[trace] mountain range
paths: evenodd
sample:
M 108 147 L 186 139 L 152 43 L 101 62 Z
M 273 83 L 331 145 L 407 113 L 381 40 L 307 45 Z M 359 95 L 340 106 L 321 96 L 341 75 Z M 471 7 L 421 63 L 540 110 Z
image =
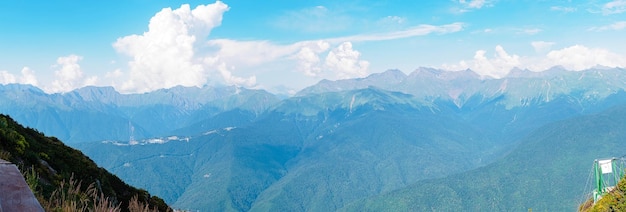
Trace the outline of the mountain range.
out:
M 260 90 L 252 90 L 235 87 L 205 87 L 201 88 L 193 87 L 186 88 L 180 87 L 159 90 L 149 93 L 124 95 L 117 92 L 111 87 L 86 87 L 62 94 L 47 94 L 34 86 L 28 85 L 11 84 L 0 87 L 0 110 L 11 115 L 21 123 L 40 130 L 58 138 L 68 143 L 89 142 L 108 140 L 127 140 L 132 136 L 138 139 L 149 138 L 162 135 L 189 125 L 201 122 L 223 112 L 238 109 L 248 111 L 254 114 L 262 113 L 269 107 L 279 101 L 273 94 Z
M 384 210 L 432 209 L 451 210 L 563 210 L 576 208 L 575 199 L 586 192 L 583 182 L 593 158 L 616 156 L 623 147 L 620 120 L 626 119 L 626 71 L 620 68 L 600 68 L 574 72 L 557 67 L 542 72 L 514 69 L 505 78 L 497 79 L 480 76 L 470 70 L 451 72 L 428 68 L 419 68 L 408 75 L 398 70 L 390 70 L 363 78 L 332 81 L 324 80 L 285 99 L 264 91 L 234 87 L 178 87 L 141 94 L 121 94 L 109 87 L 88 87 L 62 94 L 47 94 L 34 87 L 25 85 L 0 85 L 0 112 L 9 114 L 21 123 L 57 137 L 84 152 L 96 162 L 134 186 L 146 188 L 176 208 L 195 210 L 273 211 Z

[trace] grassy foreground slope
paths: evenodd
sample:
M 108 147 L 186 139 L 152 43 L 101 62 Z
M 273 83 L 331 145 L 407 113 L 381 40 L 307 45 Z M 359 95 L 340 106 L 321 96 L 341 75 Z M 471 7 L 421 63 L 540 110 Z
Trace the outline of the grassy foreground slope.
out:
M 19 166 L 21 170 L 29 175 L 25 177 L 36 194 L 41 201 L 51 200 L 51 196 L 58 195 L 59 191 L 68 192 L 68 186 L 79 187 L 79 182 L 84 194 L 88 191 L 100 193 L 114 205 L 118 205 L 125 211 L 128 207 L 132 197 L 136 197 L 138 201 L 160 211 L 170 210 L 163 200 L 155 196 L 151 196 L 147 191 L 135 188 L 128 185 L 115 176 L 104 169 L 99 167 L 90 159 L 77 150 L 70 148 L 54 137 L 48 137 L 33 129 L 24 127 L 14 121 L 11 117 L 0 114 L 0 158 L 11 162 Z M 74 182 L 74 185 L 68 185 L 67 182 Z M 92 188 L 88 189 L 91 184 Z
M 585 191 L 585 184 L 591 170 L 594 159 L 624 155 L 626 151 L 626 105 L 622 105 L 597 114 L 578 117 L 549 124 L 521 139 L 519 146 L 507 156 L 496 162 L 485 167 L 440 179 L 421 181 L 410 186 L 349 205 L 343 209 L 350 211 L 515 211 L 526 211 L 530 209 L 537 211 L 571 211 L 576 210 L 583 196 L 590 191 Z

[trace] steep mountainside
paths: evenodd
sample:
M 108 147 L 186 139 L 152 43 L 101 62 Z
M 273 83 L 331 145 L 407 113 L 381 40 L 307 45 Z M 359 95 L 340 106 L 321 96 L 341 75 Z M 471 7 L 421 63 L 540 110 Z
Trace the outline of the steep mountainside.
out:
M 531 209 L 535 211 L 572 211 L 577 209 L 578 205 L 585 201 L 584 197 L 592 191 L 584 189 L 587 179 L 590 175 L 594 159 L 620 156 L 626 154 L 626 124 L 626 104 L 596 114 L 578 117 L 549 124 L 531 133 L 520 141 L 520 145 L 508 155 L 492 164 L 466 173 L 454 175 L 439 179 L 421 181 L 405 188 L 352 204 L 344 209 L 350 211 L 366 210 L 377 211 L 402 211 L 406 210 L 417 211 L 431 210 L 442 211 L 525 211 Z
M 86 185 L 93 183 L 97 184 L 97 190 L 113 200 L 116 204 L 120 203 L 122 208 L 127 209 L 129 202 L 133 196 L 137 196 L 140 201 L 148 203 L 152 207 L 157 208 L 161 211 L 166 211 L 170 208 L 159 198 L 151 195 L 144 190 L 137 189 L 128 185 L 114 175 L 104 169 L 99 167 L 91 160 L 79 151 L 66 146 L 60 141 L 53 137 L 47 137 L 39 132 L 29 128 L 24 128 L 8 116 L 0 114 L 0 157 L 3 159 L 18 165 L 24 169 L 32 169 L 39 178 L 35 183 L 41 190 L 34 191 L 42 194 L 45 199 L 48 199 L 54 190 L 60 188 L 62 181 L 69 182 L 71 178 L 84 184 L 83 188 L 87 187 Z

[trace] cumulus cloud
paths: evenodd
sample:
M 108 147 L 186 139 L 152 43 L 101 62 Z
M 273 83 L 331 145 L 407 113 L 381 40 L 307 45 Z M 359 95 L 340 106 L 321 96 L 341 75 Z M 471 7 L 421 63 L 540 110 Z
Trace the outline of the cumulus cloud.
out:
M 226 67 L 226 64 L 222 62 L 217 67 L 218 70 L 222 76 L 226 83 L 236 85 L 250 87 L 252 87 L 256 85 L 256 76 L 252 76 L 248 78 L 233 76 L 231 71 Z
M 334 49 L 329 52 L 325 60 L 325 64 L 328 68 L 337 72 L 337 76 L 341 79 L 359 77 L 363 77 L 367 75 L 367 70 L 369 66 L 369 61 L 359 60 L 360 52 L 352 49 L 352 43 L 348 42 L 345 42 L 340 45 Z
M 495 48 L 496 54 L 490 58 L 486 56 L 486 50 L 480 50 L 476 51 L 473 59 L 468 61 L 462 60 L 459 64 L 451 65 L 446 64 L 442 66 L 444 69 L 451 70 L 459 70 L 470 69 L 482 76 L 487 76 L 497 78 L 503 77 L 513 68 L 521 65 L 520 57 L 517 55 L 512 55 L 508 54 L 502 46 L 498 45 Z
M 16 77 L 12 74 L 7 71 L 3 70 L 4 71 L 0 71 L 0 84 L 4 84 L 3 85 L 15 83 L 17 82 Z
M 320 61 L 319 54 L 326 51 L 329 47 L 328 43 L 323 41 L 319 41 L 315 43 L 318 45 L 308 46 L 303 46 L 298 52 L 295 56 L 295 58 L 298 62 L 298 69 L 303 72 L 307 76 L 314 77 L 319 75 L 323 68 L 320 65 Z
M 242 86 L 257 86 L 255 71 L 259 71 L 258 67 L 274 67 L 289 68 L 309 77 L 334 79 L 358 76 L 364 76 L 370 63 L 360 59 L 360 52 L 352 48 L 352 42 L 378 41 L 405 38 L 436 33 L 451 33 L 463 30 L 463 23 L 454 23 L 446 25 L 421 25 L 406 29 L 375 34 L 364 34 L 326 39 L 302 41 L 289 44 L 279 44 L 262 40 L 243 41 L 228 39 L 208 39 L 211 31 L 221 24 L 223 14 L 230 9 L 227 5 L 219 1 L 213 4 L 199 6 L 192 10 L 189 5 L 183 5 L 177 9 L 165 8 L 152 17 L 147 31 L 142 34 L 125 36 L 117 39 L 113 46 L 119 53 L 129 56 L 128 70 L 116 70 L 106 74 L 105 79 L 112 80 L 117 89 L 123 92 L 144 92 L 181 85 L 186 86 L 201 86 L 212 80 Z M 338 15 L 322 5 L 312 8 L 308 8 L 303 15 L 324 17 L 329 14 Z M 386 19 L 402 24 L 406 19 L 396 16 L 390 16 Z M 329 19 L 330 22 L 341 22 L 341 19 Z M 298 21 L 299 26 L 309 24 Z M 303 14 L 290 14 L 295 17 Z M 289 20 L 299 20 L 298 17 Z
M 626 67 L 626 57 L 616 54 L 604 49 L 594 48 L 590 48 L 580 45 L 575 45 L 559 50 L 555 50 L 548 53 L 546 57 L 548 64 L 552 66 L 559 65 L 564 67 L 569 70 L 579 71 L 591 68 L 598 65 L 613 67 Z
M 28 84 L 36 86 L 38 85 L 38 81 L 33 70 L 32 70 L 28 67 L 24 67 L 21 71 L 21 76 L 16 77 L 16 76 L 4 70 L 0 72 L 0 84 L 6 85 L 7 84 L 17 83 L 22 84 Z
M 28 67 L 24 67 L 21 71 L 21 75 L 19 79 L 19 83 L 24 84 L 28 84 L 36 86 L 38 85 L 38 81 L 36 77 L 35 72 Z
M 316 76 L 320 71 L 321 73 L 321 68 L 317 65 L 320 61 L 318 54 L 311 49 L 312 48 L 304 47 L 296 54 L 296 59 L 299 60 L 299 67 L 298 67 L 305 75 L 310 76 Z
M 58 69 L 54 72 L 55 76 L 55 79 L 52 83 L 52 85 L 45 88 L 46 92 L 53 93 L 66 92 L 82 87 L 95 84 L 98 78 L 94 76 L 86 78 L 82 75 L 84 75 L 78 62 L 83 59 L 81 56 L 75 55 L 71 55 L 64 57 L 59 57 L 56 64 L 52 67 Z
M 626 21 L 620 21 L 612 24 L 598 27 L 594 27 L 587 29 L 590 31 L 609 31 L 611 30 L 616 31 L 626 29 Z
M 551 49 L 551 47 L 555 44 L 554 42 L 538 41 L 535 41 L 531 42 L 531 44 L 532 48 L 533 47 L 536 52 L 541 53 L 545 52 Z
M 603 14 L 606 15 L 617 14 L 621 13 L 626 12 L 626 0 L 613 0 L 615 1 L 611 1 L 604 4 L 601 9 Z
M 179 85 L 188 86 L 203 86 L 207 81 L 207 72 L 196 52 L 197 45 L 208 36 L 213 28 L 221 25 L 222 15 L 230 8 L 225 4 L 218 1 L 212 4 L 197 6 L 193 11 L 187 3 L 177 9 L 165 8 L 152 17 L 149 24 L 148 31 L 140 35 L 130 35 L 118 39 L 113 45 L 116 50 L 131 57 L 129 64 L 130 71 L 129 75 L 130 79 L 123 84 L 122 91 L 144 92 L 161 88 L 167 88 Z

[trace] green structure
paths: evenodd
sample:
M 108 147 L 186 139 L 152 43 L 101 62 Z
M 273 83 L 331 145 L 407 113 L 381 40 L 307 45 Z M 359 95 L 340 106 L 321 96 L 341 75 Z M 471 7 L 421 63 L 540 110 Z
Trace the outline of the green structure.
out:
M 595 188 L 593 193 L 594 203 L 601 199 L 603 195 L 613 190 L 619 181 L 625 174 L 624 169 L 624 158 L 613 158 L 609 159 L 601 159 L 603 160 L 595 159 L 593 168 L 594 174 L 594 186 Z

